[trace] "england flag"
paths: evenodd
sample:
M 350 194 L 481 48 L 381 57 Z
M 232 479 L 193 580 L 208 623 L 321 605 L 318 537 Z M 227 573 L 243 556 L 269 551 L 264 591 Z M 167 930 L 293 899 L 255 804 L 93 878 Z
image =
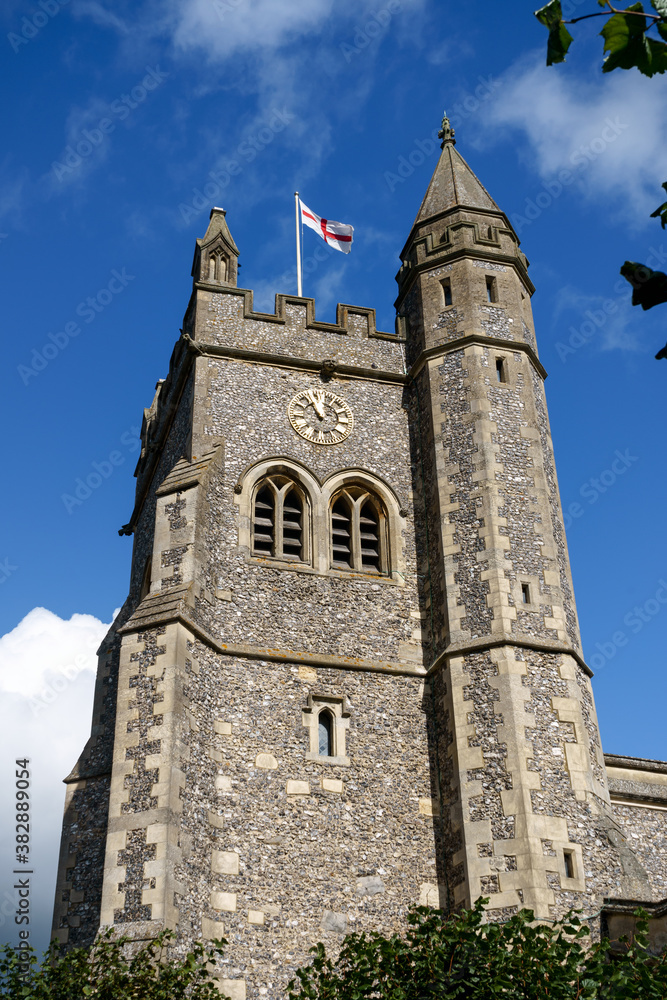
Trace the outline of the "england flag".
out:
M 324 239 L 327 244 L 344 253 L 350 253 L 354 230 L 352 226 L 329 220 L 318 216 L 313 212 L 299 199 L 302 223 L 315 231 Z

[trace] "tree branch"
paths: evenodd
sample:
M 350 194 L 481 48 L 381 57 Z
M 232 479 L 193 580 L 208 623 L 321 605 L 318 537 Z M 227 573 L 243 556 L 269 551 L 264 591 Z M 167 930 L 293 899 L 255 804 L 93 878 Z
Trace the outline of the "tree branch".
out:
M 608 10 L 604 10 L 580 16 L 576 18 L 565 20 L 561 23 L 568 24 L 574 24 L 586 19 L 598 17 L 605 17 L 610 14 L 616 14 L 620 13 L 644 17 L 650 19 L 655 22 L 663 20 L 662 15 L 649 13 L 641 11 L 633 11 L 614 8 L 610 5 Z

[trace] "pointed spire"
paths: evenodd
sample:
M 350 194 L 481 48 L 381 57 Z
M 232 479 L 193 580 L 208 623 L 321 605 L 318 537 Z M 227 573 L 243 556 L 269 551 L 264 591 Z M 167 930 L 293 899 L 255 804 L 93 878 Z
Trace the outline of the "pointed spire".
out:
M 459 152 L 455 142 L 454 130 L 445 111 L 438 135 L 441 140 L 441 152 L 401 256 L 402 265 L 397 275 L 399 287 L 398 308 L 413 284 L 416 274 L 462 256 L 511 261 L 520 273 L 524 286 L 532 292 L 532 285 L 526 271 L 527 262 L 519 247 L 519 241 L 507 216 L 497 204 Z
M 442 151 L 414 224 L 419 225 L 429 218 L 456 207 L 478 209 L 488 212 L 500 213 L 500 209 L 463 158 L 455 148 L 455 132 L 445 114 L 438 134 L 442 141 L 441 145 Z
M 213 207 L 210 212 L 210 221 L 206 233 L 201 241 L 201 245 L 205 246 L 214 240 L 215 237 L 220 236 L 230 249 L 238 255 L 238 249 L 231 235 L 226 219 L 226 210 L 218 207 Z
M 438 133 L 438 137 L 442 140 L 441 147 L 443 150 L 446 143 L 451 142 L 454 146 L 456 142 L 455 137 L 455 131 L 451 126 L 445 110 L 443 112 L 443 117 L 440 130 Z

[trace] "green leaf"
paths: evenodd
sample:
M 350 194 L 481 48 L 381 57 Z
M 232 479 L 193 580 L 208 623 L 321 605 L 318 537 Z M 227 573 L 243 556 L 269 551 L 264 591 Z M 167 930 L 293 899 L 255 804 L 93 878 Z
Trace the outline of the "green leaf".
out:
M 535 16 L 541 24 L 545 25 L 549 30 L 549 36 L 547 46 L 547 66 L 564 61 L 566 55 L 573 40 L 563 21 L 561 4 L 560 0 L 551 0 L 544 7 L 535 12 Z
M 635 3 L 625 11 L 614 14 L 606 23 L 600 34 L 605 39 L 604 52 L 608 53 L 603 65 L 603 72 L 609 72 L 616 68 L 628 69 L 636 67 L 643 71 L 649 60 L 645 36 L 646 18 L 637 15 L 644 10 L 641 3 Z M 627 11 L 634 12 L 629 15 Z
M 662 17 L 667 18 L 667 0 L 651 0 L 651 4 L 655 11 Z
M 634 262 L 626 261 L 619 271 L 633 287 L 632 305 L 639 305 L 645 310 L 652 308 L 656 305 L 667 302 L 667 274 L 653 270 L 645 265 Z
M 551 30 L 557 24 L 562 21 L 562 9 L 560 0 L 551 0 L 544 7 L 534 12 L 534 15 L 540 22 Z
M 649 51 L 649 69 L 645 71 L 645 75 L 650 76 L 667 71 L 667 43 L 651 38 L 647 39 Z
M 636 68 L 643 74 L 650 77 L 667 71 L 667 43 L 646 36 L 647 21 L 642 3 L 636 3 L 624 10 L 611 16 L 600 33 L 605 40 L 604 51 L 608 54 L 603 64 L 603 72 L 610 72 L 616 68 L 627 69 Z M 667 25 L 659 25 L 661 37 L 667 38 Z

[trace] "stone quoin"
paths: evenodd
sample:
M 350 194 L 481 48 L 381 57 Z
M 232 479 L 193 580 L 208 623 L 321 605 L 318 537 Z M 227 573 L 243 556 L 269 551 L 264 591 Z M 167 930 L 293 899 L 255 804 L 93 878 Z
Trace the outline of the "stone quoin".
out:
M 454 910 L 488 895 L 488 919 L 504 919 L 525 905 L 546 921 L 580 906 L 594 929 L 617 933 L 637 900 L 656 912 L 667 895 L 667 764 L 602 754 L 589 669 L 583 659 L 531 303 L 533 288 L 515 230 L 458 152 L 448 119 L 443 119 L 441 156 L 400 257 L 395 333 L 377 331 L 374 309 L 339 304 L 335 324 L 318 321 L 313 299 L 277 294 L 274 314 L 253 311 L 253 292 L 237 287 L 238 252 L 223 210 L 215 207 L 194 255 L 192 294 L 168 370 L 143 418 L 134 511 L 121 530 L 134 539 L 129 595 L 100 648 L 91 737 L 67 780 L 53 935 L 68 946 L 89 945 L 100 927 L 112 925 L 138 942 L 172 927 L 180 953 L 196 939 L 228 938 L 221 992 L 233 998 L 277 998 L 318 939 L 335 951 L 346 931 L 401 931 L 408 907 L 419 903 Z

